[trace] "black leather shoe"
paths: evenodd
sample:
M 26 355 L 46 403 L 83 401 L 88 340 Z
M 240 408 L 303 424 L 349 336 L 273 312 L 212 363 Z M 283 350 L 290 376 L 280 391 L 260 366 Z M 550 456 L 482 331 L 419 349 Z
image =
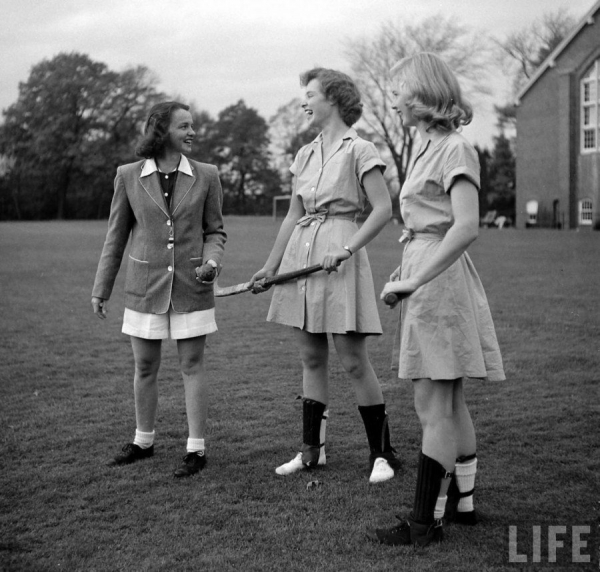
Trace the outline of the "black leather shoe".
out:
M 409 517 L 407 520 L 403 520 L 400 525 L 391 528 L 383 529 L 371 529 L 367 531 L 367 536 L 369 540 L 392 546 L 408 545 L 412 545 L 424 547 L 432 543 L 439 543 L 443 541 L 443 524 L 441 520 L 437 520 L 429 524 L 418 523 Z
M 462 512 L 455 511 L 448 519 L 444 518 L 448 522 L 450 523 L 468 526 L 474 526 L 479 523 L 481 519 L 478 512 L 474 511 Z
M 153 445 L 148 448 L 142 448 L 132 443 L 128 443 L 122 448 L 122 452 L 116 456 L 106 464 L 109 466 L 114 466 L 128 464 L 147 458 L 152 457 L 154 453 L 154 447 Z
M 409 545 L 412 544 L 411 537 L 410 527 L 407 521 L 403 520 L 398 526 L 382 529 L 367 529 L 367 538 L 372 541 L 391 546 Z
M 203 469 L 207 462 L 204 452 L 198 453 L 193 452 L 187 454 L 184 456 L 182 465 L 174 471 L 174 477 L 178 478 L 191 476 L 197 473 Z
M 411 541 L 414 545 L 423 547 L 433 543 L 438 543 L 442 542 L 444 538 L 443 525 L 443 519 L 434 520 L 432 523 L 419 523 L 409 517 L 408 522 L 410 529 Z

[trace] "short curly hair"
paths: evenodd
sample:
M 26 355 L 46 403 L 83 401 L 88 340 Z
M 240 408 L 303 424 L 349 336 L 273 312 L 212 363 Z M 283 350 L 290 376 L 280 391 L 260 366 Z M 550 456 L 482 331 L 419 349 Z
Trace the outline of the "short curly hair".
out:
M 431 128 L 446 132 L 454 130 L 471 122 L 473 117 L 472 107 L 463 97 L 459 82 L 447 63 L 435 54 L 422 52 L 404 58 L 398 62 L 391 68 L 391 72 L 404 87 L 410 95 L 407 105 L 416 119 L 425 122 Z
M 327 100 L 337 105 L 342 119 L 346 125 L 350 127 L 356 123 L 362 115 L 362 106 L 360 93 L 354 81 L 347 75 L 341 72 L 335 70 L 323 68 L 315 68 L 300 74 L 300 85 L 305 88 L 312 79 L 318 80 L 321 86 L 323 93 Z
M 173 112 L 178 109 L 182 109 L 188 111 L 190 107 L 182 103 L 174 101 L 167 101 L 155 105 L 151 108 L 145 125 L 144 136 L 136 148 L 136 155 L 147 159 L 154 158 L 162 154 L 166 146 L 168 139 L 168 132 L 171 119 Z

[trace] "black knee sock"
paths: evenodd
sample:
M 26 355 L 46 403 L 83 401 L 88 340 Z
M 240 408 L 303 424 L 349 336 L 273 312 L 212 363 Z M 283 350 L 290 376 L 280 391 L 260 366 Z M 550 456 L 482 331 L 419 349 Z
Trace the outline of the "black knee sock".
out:
M 443 466 L 437 461 L 427 456 L 420 452 L 414 506 L 413 505 L 412 519 L 423 524 L 428 524 L 434 522 L 434 513 L 437 500 L 440 490 L 442 479 L 449 475 Z
M 390 434 L 388 422 L 388 418 L 384 403 L 370 406 L 358 406 L 359 411 L 363 420 L 371 453 L 375 455 L 392 451 L 390 440 Z
M 320 440 L 320 431 L 323 414 L 326 408 L 326 405 L 317 401 L 309 399 L 303 399 L 303 443 L 312 447 L 318 447 L 321 445 Z

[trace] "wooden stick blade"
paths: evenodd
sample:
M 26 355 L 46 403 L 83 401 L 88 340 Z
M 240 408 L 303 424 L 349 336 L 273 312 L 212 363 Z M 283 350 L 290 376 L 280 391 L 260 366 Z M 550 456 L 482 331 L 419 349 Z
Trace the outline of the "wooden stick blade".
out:
M 247 282 L 235 285 L 229 287 L 221 288 L 218 286 L 218 282 L 215 282 L 214 289 L 214 297 L 223 297 L 230 296 L 246 292 L 250 290 L 250 282 Z
M 264 287 L 268 287 L 296 279 L 322 270 L 321 265 L 315 265 L 310 267 L 269 277 L 264 279 L 263 284 Z M 220 288 L 217 281 L 215 281 L 214 288 L 214 297 L 223 297 L 230 296 L 250 291 L 250 282 L 247 282 L 224 288 Z

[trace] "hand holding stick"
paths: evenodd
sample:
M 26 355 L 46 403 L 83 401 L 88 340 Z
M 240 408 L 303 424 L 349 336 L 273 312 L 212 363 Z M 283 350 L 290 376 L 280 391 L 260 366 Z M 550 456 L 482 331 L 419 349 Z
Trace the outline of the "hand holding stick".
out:
M 319 264 L 305 268 L 264 278 L 259 281 L 262 288 L 267 289 L 274 285 L 290 281 L 319 271 L 324 268 Z M 247 282 L 224 288 L 220 288 L 215 281 L 214 293 L 215 297 L 224 297 L 238 294 L 252 290 L 253 285 L 251 282 Z

